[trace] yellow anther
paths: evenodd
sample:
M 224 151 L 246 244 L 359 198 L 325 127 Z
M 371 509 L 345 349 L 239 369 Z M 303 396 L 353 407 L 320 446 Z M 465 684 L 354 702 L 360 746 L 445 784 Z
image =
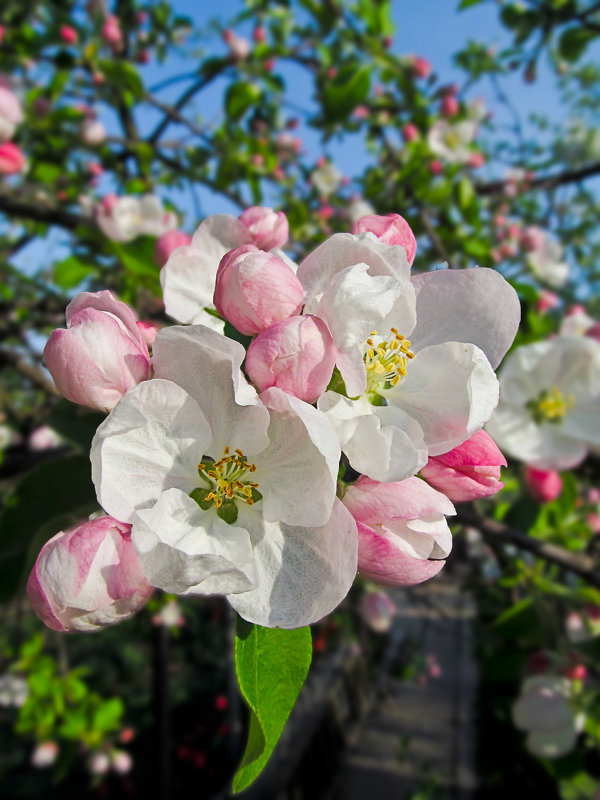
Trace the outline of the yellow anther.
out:
M 388 340 L 382 339 L 378 342 L 369 337 L 366 343 L 367 347 L 364 357 L 367 375 L 367 393 L 376 392 L 381 388 L 385 389 L 396 386 L 407 373 L 406 369 L 408 360 L 413 358 L 414 354 L 409 350 L 411 342 L 398 332 L 397 328 L 391 328 L 390 336 Z M 375 331 L 372 336 L 376 335 Z
M 238 449 L 234 450 L 235 455 L 230 455 L 230 447 L 224 449 L 224 454 L 219 460 L 214 462 L 209 458 L 197 465 L 199 474 L 204 481 L 209 484 L 209 491 L 204 499 L 213 502 L 217 509 L 221 508 L 224 502 L 239 500 L 246 502 L 250 499 L 250 504 L 254 503 L 252 497 L 254 489 L 258 489 L 258 483 L 247 480 L 248 474 L 256 472 L 256 465 L 248 463 L 243 452 Z

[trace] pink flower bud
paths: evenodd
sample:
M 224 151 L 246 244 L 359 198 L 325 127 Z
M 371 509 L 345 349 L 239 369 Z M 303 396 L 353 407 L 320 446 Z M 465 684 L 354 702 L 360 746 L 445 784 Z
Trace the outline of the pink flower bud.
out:
M 360 614 L 365 623 L 376 633 L 385 633 L 389 631 L 392 625 L 394 617 L 397 612 L 396 607 L 385 592 L 382 590 L 367 590 L 362 598 L 360 608 Z
M 151 348 L 153 345 L 160 327 L 156 323 L 144 321 L 138 321 L 137 326 L 148 348 Z
M 593 324 L 585 333 L 585 336 L 592 338 L 599 342 L 600 342 L 600 322 Z
M 528 226 L 521 231 L 520 243 L 523 250 L 527 252 L 531 252 L 539 249 L 543 246 L 545 237 L 544 236 L 544 232 L 539 228 L 535 226 Z
M 6 31 L 6 30 L 5 26 L 0 25 L 0 45 L 3 42 Z
M 419 78 L 425 78 L 429 76 L 432 70 L 432 66 L 430 62 L 426 59 L 419 56 L 413 56 L 412 63 L 413 70 L 415 75 Z
M 50 740 L 41 743 L 37 745 L 31 756 L 31 764 L 38 769 L 52 766 L 56 759 L 59 753 L 59 747 L 57 743 Z
M 0 145 L 0 175 L 5 175 L 16 174 L 22 171 L 26 165 L 26 160 L 24 155 L 18 146 L 11 142 L 6 142 Z
M 275 386 L 309 403 L 314 403 L 325 390 L 331 378 L 336 359 L 336 351 L 332 338 L 326 325 L 321 319 L 311 316 L 294 316 L 273 324 L 261 332 L 249 346 L 246 358 L 246 370 L 250 378 L 260 391 Z
M 113 50 L 117 51 L 122 47 L 123 41 L 123 37 L 118 18 L 114 16 L 109 16 L 103 24 L 101 30 L 101 37 L 104 43 L 110 46 Z
M 500 481 L 500 466 L 506 466 L 506 460 L 491 436 L 484 431 L 480 431 L 461 444 L 445 454 L 429 458 L 427 465 L 421 471 L 421 476 L 432 486 L 443 493 L 455 503 L 490 496 L 501 490 L 505 484 Z
M 154 251 L 154 260 L 159 267 L 164 266 L 173 251 L 179 247 L 191 244 L 191 236 L 182 231 L 176 230 L 169 230 L 157 239 Z
M 525 467 L 525 480 L 527 487 L 534 498 L 541 503 L 547 503 L 556 499 L 560 494 L 562 490 L 562 480 L 560 475 L 557 471 L 553 470 L 548 471 L 535 469 L 531 467 Z
M 478 152 L 473 152 L 469 157 L 467 162 L 469 167 L 475 168 L 479 168 L 485 164 L 485 157 L 482 153 Z
M 23 113 L 19 99 L 9 87 L 0 86 L 0 142 L 8 141 L 14 135 L 17 125 L 21 123 L 23 119 Z
M 254 28 L 253 35 L 253 39 L 255 43 L 260 44 L 265 42 L 266 38 L 266 29 L 262 26 L 258 25 Z
M 362 475 L 356 482 L 347 489 L 342 500 L 356 521 L 359 535 L 358 546 L 358 567 L 363 576 L 380 584 L 395 586 L 406 586 L 420 583 L 436 575 L 443 567 L 452 545 L 452 537 L 444 515 L 455 514 L 455 508 L 447 497 L 415 477 L 392 483 L 378 483 Z
M 543 313 L 556 308 L 560 303 L 559 297 L 554 293 L 548 290 L 542 290 L 536 304 L 536 308 L 539 312 Z
M 135 58 L 136 63 L 143 65 L 148 64 L 150 60 L 150 53 L 147 49 L 142 49 L 137 51 Z
M 101 410 L 111 410 L 127 390 L 149 377 L 150 367 L 148 348 L 137 326 L 134 311 L 125 304 L 119 301 L 108 290 L 95 293 L 81 293 L 68 306 L 66 311 L 67 329 L 58 329 L 52 332 L 44 350 L 45 361 L 60 393 L 73 402 Z
M 385 244 L 402 246 L 405 250 L 409 264 L 413 263 L 416 253 L 417 246 L 415 237 L 407 221 L 401 215 L 392 213 L 384 216 L 378 215 L 366 215 L 352 225 L 351 233 L 356 234 L 367 232 L 371 232 Z
M 443 97 L 440 106 L 440 114 L 447 117 L 454 117 L 458 112 L 460 107 L 457 98 L 452 94 L 448 94 Z
M 302 305 L 303 295 L 302 285 L 290 267 L 278 258 L 257 248 L 249 243 L 228 252 L 221 260 L 217 273 L 213 300 L 218 312 L 240 332 L 246 335 L 254 335 L 276 322 L 298 314 Z
M 366 119 L 369 115 L 369 108 L 364 105 L 359 105 L 353 110 L 352 116 L 356 119 Z
M 153 590 L 145 577 L 130 536 L 131 526 L 106 516 L 84 522 L 69 530 L 59 532 L 45 544 L 39 554 L 28 580 L 27 591 L 35 613 L 49 628 L 59 631 L 91 631 L 127 618 L 143 607 Z
M 65 25 L 60 26 L 60 37 L 63 42 L 67 44 L 72 45 L 76 44 L 78 40 L 78 36 L 77 32 L 73 27 Z
M 241 61 L 247 58 L 250 52 L 251 48 L 250 42 L 243 37 L 238 36 L 231 30 L 229 29 L 224 32 L 223 37 L 229 47 L 231 56 L 236 61 Z
M 419 133 L 418 128 L 412 123 L 407 123 L 402 129 L 402 134 L 405 141 L 409 142 L 414 140 L 418 137 Z
M 440 175 L 443 171 L 443 167 L 440 161 L 436 160 L 432 160 L 429 164 L 429 170 L 432 175 Z

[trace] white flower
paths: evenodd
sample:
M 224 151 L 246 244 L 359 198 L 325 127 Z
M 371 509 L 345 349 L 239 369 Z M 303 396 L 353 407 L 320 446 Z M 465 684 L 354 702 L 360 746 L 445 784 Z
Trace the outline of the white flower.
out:
M 310 179 L 312 184 L 322 196 L 328 196 L 332 194 L 339 188 L 342 179 L 342 175 L 335 165 L 330 162 L 326 162 L 318 167 L 311 174 Z
M 520 695 L 512 710 L 513 721 L 516 727 L 528 733 L 526 744 L 527 748 L 533 755 L 543 758 L 558 758 L 573 750 L 578 732 L 582 729 L 584 720 L 581 715 L 576 716 L 569 703 L 570 683 L 566 679 L 556 676 L 538 675 L 527 679 L 522 686 Z
M 311 406 L 273 387 L 258 397 L 239 370 L 245 353 L 240 345 L 202 326 L 172 327 L 159 332 L 152 351 L 156 377 L 127 393 L 99 428 L 91 447 L 92 475 L 101 504 L 119 519 L 133 523 L 132 537 L 149 582 L 166 591 L 179 594 L 224 594 L 244 619 L 266 626 L 296 627 L 316 621 L 336 607 L 351 587 L 357 564 L 357 528 L 349 513 L 335 497 L 339 452 L 338 440 L 325 417 Z
M 559 334 L 562 336 L 584 336 L 589 329 L 596 325 L 597 321 L 588 315 L 583 307 L 579 306 L 573 306 L 562 319 L 559 328 Z
M 590 337 L 560 337 L 520 347 L 507 358 L 500 375 L 500 400 L 499 405 L 487 429 L 502 450 L 536 468 L 546 470 L 563 470 L 572 468 L 583 461 L 591 444 L 600 446 L 600 344 Z
M 23 706 L 29 695 L 29 690 L 27 681 L 23 676 L 9 673 L 6 673 L 0 676 L 0 706 L 7 707 L 19 707 Z
M 304 312 L 322 318 L 328 326 L 338 352 L 337 364 L 345 384 L 347 397 L 331 390 L 318 400 L 318 408 L 327 414 L 353 467 L 376 481 L 398 481 L 416 473 L 430 456 L 445 453 L 479 430 L 490 417 L 498 399 L 498 386 L 493 370 L 509 347 L 518 326 L 520 307 L 515 291 L 494 270 L 478 269 L 458 271 L 443 270 L 412 277 L 403 247 L 386 245 L 369 233 L 357 236 L 336 233 L 299 264 L 298 275 L 306 290 Z
M 177 218 L 175 214 L 164 210 L 161 200 L 152 194 L 141 196 L 129 196 L 118 198 L 114 204 L 109 208 L 102 204 L 96 208 L 96 221 L 103 232 L 108 238 L 118 242 L 129 242 L 141 235 L 146 235 L 158 237 L 177 226 Z
M 556 287 L 562 286 L 568 280 L 569 268 L 567 263 L 563 261 L 563 249 L 559 242 L 551 238 L 548 233 L 539 229 L 530 229 L 536 231 L 536 247 L 528 253 L 527 258 L 528 265 L 536 276 L 551 286 Z
M 355 197 L 350 202 L 347 208 L 347 216 L 353 224 L 365 216 L 374 215 L 376 212 L 372 205 L 362 197 Z
M 470 146 L 476 136 L 477 122 L 473 120 L 465 120 L 453 123 L 446 120 L 437 120 L 430 128 L 427 135 L 428 146 L 433 153 L 449 163 L 454 164 L 460 164 L 467 163 L 472 154 Z

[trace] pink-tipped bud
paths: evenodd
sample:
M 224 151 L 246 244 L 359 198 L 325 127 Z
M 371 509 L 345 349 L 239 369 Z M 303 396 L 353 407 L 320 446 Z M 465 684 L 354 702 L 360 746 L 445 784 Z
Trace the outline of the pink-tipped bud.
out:
M 10 140 L 14 134 L 17 126 L 23 121 L 23 112 L 19 99 L 9 87 L 0 85 L 0 142 L 4 142 Z
M 31 765 L 39 769 L 46 768 L 53 765 L 59 753 L 59 747 L 57 743 L 51 740 L 38 744 L 31 755 Z
M 278 258 L 248 243 L 228 252 L 220 262 L 216 277 L 214 303 L 220 314 L 226 319 L 241 333 L 247 335 L 255 335 L 274 323 L 300 313 L 303 297 L 303 287 L 291 268 Z
M 553 501 L 561 494 L 562 488 L 562 480 L 560 474 L 554 470 L 540 470 L 529 467 L 525 467 L 525 482 L 529 491 L 536 500 L 541 503 L 547 503 Z
M 37 558 L 27 584 L 27 591 L 35 613 L 49 628 L 59 631 L 91 631 L 126 619 L 144 606 L 153 589 L 145 577 L 130 536 L 131 526 L 106 516 L 84 522 L 69 530 L 59 532 L 44 545 Z
M 412 123 L 407 123 L 402 129 L 402 135 L 405 141 L 408 142 L 415 140 L 419 134 L 418 128 Z
M 558 307 L 560 303 L 559 297 L 554 293 L 548 290 L 542 290 L 536 303 L 536 308 L 539 312 L 544 313 L 550 310 L 552 310 Z
M 60 38 L 65 44 L 72 45 L 76 44 L 78 40 L 78 34 L 76 30 L 70 26 L 64 25 L 60 27 Z
M 289 225 L 285 213 L 281 211 L 277 212 L 268 207 L 253 206 L 247 209 L 240 215 L 239 219 L 246 227 L 252 236 L 253 244 L 261 250 L 267 251 L 284 246 L 289 236 Z
M 6 142 L 0 145 L 0 175 L 7 175 L 16 174 L 22 172 L 26 165 L 26 159 L 20 148 L 12 142 Z
M 442 492 L 454 502 L 467 501 L 496 494 L 505 485 L 500 479 L 500 467 L 506 465 L 506 460 L 491 436 L 484 431 L 480 431 L 461 444 L 445 454 L 429 458 L 427 465 L 421 471 L 421 476 L 432 486 Z
M 293 316 L 287 319 L 277 322 L 262 331 L 249 346 L 245 364 L 248 375 L 260 392 L 274 386 L 309 403 L 314 403 L 326 389 L 332 375 L 336 359 L 336 350 L 329 330 L 321 319 L 311 316 Z
M 425 78 L 429 76 L 432 70 L 432 65 L 428 60 L 423 58 L 419 56 L 413 56 L 412 62 L 412 66 L 414 74 L 419 78 Z
M 363 595 L 360 606 L 360 613 L 363 620 L 370 629 L 377 633 L 387 633 L 390 629 L 393 623 L 394 618 L 397 612 L 396 607 L 387 594 L 382 590 L 369 590 Z
M 160 326 L 154 322 L 142 321 L 138 321 L 137 326 L 148 348 L 152 348 L 158 332 L 160 330 Z
M 266 42 L 266 30 L 263 26 L 258 25 L 254 28 L 253 35 L 253 39 L 255 43 L 260 44 Z
M 66 311 L 67 329 L 57 329 L 52 332 L 44 350 L 45 361 L 60 393 L 73 402 L 100 410 L 111 410 L 127 391 L 150 376 L 150 366 L 148 348 L 137 325 L 137 321 L 133 310 L 118 300 L 108 290 L 95 293 L 82 293 L 72 300 Z
M 101 37 L 104 43 L 110 46 L 113 50 L 117 51 L 122 47 L 123 41 L 123 35 L 120 26 L 120 22 L 116 16 L 109 16 L 103 24 L 101 30 Z
M 446 94 L 443 98 L 440 105 L 440 115 L 450 118 L 455 116 L 458 114 L 460 107 L 458 100 L 453 94 Z
M 398 245 L 403 247 L 406 253 L 409 264 L 412 265 L 416 254 L 417 245 L 415 237 L 407 221 L 398 214 L 393 213 L 386 215 L 366 215 L 353 224 L 351 228 L 351 234 L 357 234 L 367 232 L 371 232 L 382 242 L 389 245 Z
M 154 251 L 154 259 L 156 264 L 160 267 L 164 266 L 173 251 L 179 247 L 191 244 L 191 236 L 182 231 L 176 230 L 169 230 L 157 239 Z
M 432 160 L 429 164 L 429 170 L 431 174 L 435 176 L 440 175 L 443 171 L 443 167 L 440 161 L 436 160 Z

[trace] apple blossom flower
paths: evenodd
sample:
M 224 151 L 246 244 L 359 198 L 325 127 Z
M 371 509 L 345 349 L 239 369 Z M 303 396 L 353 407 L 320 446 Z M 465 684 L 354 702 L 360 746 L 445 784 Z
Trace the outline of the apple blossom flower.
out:
M 562 489 L 562 480 L 560 474 L 555 470 L 541 470 L 527 466 L 525 470 L 525 482 L 529 491 L 535 499 L 542 503 L 548 503 L 560 496 Z
M 390 245 L 401 245 L 405 250 L 409 265 L 413 264 L 416 253 L 417 245 L 415 237 L 407 221 L 398 214 L 389 214 L 384 216 L 380 215 L 368 215 L 356 221 L 351 228 L 351 234 L 358 234 L 371 231 L 381 242 Z
M 311 173 L 310 180 L 312 184 L 322 196 L 326 197 L 335 193 L 341 184 L 342 175 L 335 165 L 331 162 L 324 160 L 320 160 L 317 165 L 317 168 Z
M 429 484 L 446 495 L 452 502 L 462 502 L 490 496 L 501 490 L 504 485 L 500 479 L 500 466 L 506 466 L 506 460 L 489 434 L 482 430 L 472 436 L 457 447 L 444 454 L 429 458 L 426 466 L 422 468 L 420 474 Z
M 68 304 L 66 311 L 67 328 L 53 330 L 44 349 L 44 359 L 60 393 L 73 402 L 101 410 L 110 410 L 127 391 L 150 376 L 150 363 L 148 349 L 131 308 L 114 297 L 109 290 L 93 293 L 84 292 L 78 295 Z
M 0 707 L 12 707 L 19 708 L 24 705 L 29 695 L 29 687 L 26 679 L 24 676 L 11 673 L 6 673 L 0 676 Z
M 600 343 L 586 337 L 558 337 L 519 347 L 507 357 L 500 375 L 500 400 L 497 410 L 487 426 L 487 430 L 505 453 L 539 470 L 564 470 L 572 468 L 583 461 L 590 445 L 600 445 Z
M 340 451 L 337 439 L 325 417 L 313 407 L 274 387 L 258 396 L 239 370 L 246 353 L 241 345 L 203 326 L 172 327 L 160 331 L 154 345 L 153 365 L 156 377 L 128 392 L 97 431 L 91 447 L 92 475 L 100 503 L 110 513 L 132 525 L 132 537 L 146 575 L 151 584 L 175 594 L 223 594 L 244 619 L 264 626 L 293 628 L 311 623 L 333 610 L 348 592 L 356 571 L 357 537 L 355 522 L 335 495 Z
M 133 760 L 131 756 L 127 751 L 114 749 L 110 752 L 110 760 L 113 771 L 121 775 L 127 774 L 131 771 L 133 764 Z
M 214 317 L 205 311 L 205 307 L 212 307 L 216 275 L 221 260 L 226 253 L 245 244 L 257 244 L 252 231 L 241 220 L 227 214 L 216 214 L 208 217 L 201 223 L 195 232 L 189 245 L 177 248 L 170 256 L 160 275 L 164 301 L 167 314 L 179 322 L 195 324 L 200 323 L 222 331 L 222 326 Z M 295 271 L 296 267 L 281 250 L 275 248 L 273 253 Z M 259 228 L 257 232 L 259 239 L 264 233 L 264 229 Z
M 569 265 L 563 261 L 563 248 L 559 243 L 551 238 L 547 232 L 530 227 L 527 231 L 529 251 L 527 257 L 527 264 L 535 276 L 555 288 L 561 286 L 567 281 L 569 274 Z
M 153 615 L 152 619 L 153 625 L 163 625 L 166 627 L 182 627 L 185 621 L 180 607 L 176 600 L 170 600 L 161 608 L 159 612 Z
M 367 589 L 361 600 L 360 607 L 360 614 L 363 620 L 370 629 L 377 633 L 387 633 L 390 629 L 397 611 L 395 604 L 391 601 L 387 593 L 380 589 Z
M 498 385 L 493 371 L 513 340 L 521 313 L 517 295 L 509 284 L 492 269 L 441 270 L 412 277 L 404 248 L 385 244 L 370 233 L 358 234 L 335 234 L 311 253 L 299 266 L 297 275 L 305 288 L 304 313 L 318 316 L 327 324 L 338 352 L 337 366 L 345 383 L 346 396 L 330 390 L 318 399 L 318 408 L 326 413 L 353 468 L 378 481 L 396 481 L 415 474 L 426 462 L 428 457 L 445 453 L 482 428 L 497 404 Z
M 522 686 L 520 695 L 512 709 L 512 715 L 515 726 L 527 733 L 526 746 L 530 753 L 541 758 L 558 758 L 570 752 L 574 747 L 578 733 L 582 729 L 584 720 L 583 715 L 576 715 L 570 704 L 570 682 L 563 677 L 546 675 L 536 675 L 525 680 Z
M 284 246 L 289 236 L 289 225 L 285 213 L 281 211 L 275 212 L 272 208 L 266 207 L 254 206 L 247 209 L 240 215 L 239 220 L 246 226 L 252 237 L 252 243 L 261 250 L 269 251 Z
M 246 38 L 238 36 L 232 29 L 226 29 L 223 33 L 223 39 L 229 47 L 232 58 L 236 61 L 241 61 L 248 57 L 251 49 L 250 43 Z
M 193 238 L 188 234 L 179 230 L 173 229 L 162 234 L 156 241 L 154 252 L 154 257 L 156 264 L 160 267 L 164 266 L 173 252 L 176 248 L 189 245 Z
M 64 443 L 62 437 L 53 429 L 45 424 L 34 429 L 28 437 L 28 446 L 30 450 L 38 452 L 53 449 Z
M 93 117 L 89 117 L 82 120 L 79 129 L 79 133 L 82 143 L 91 147 L 96 147 L 102 144 L 106 141 L 107 135 L 106 129 L 103 123 L 99 120 Z
M 450 164 L 464 164 L 468 162 L 472 154 L 471 145 L 476 135 L 477 125 L 473 120 L 464 120 L 452 123 L 441 119 L 433 123 L 427 134 L 427 141 L 429 148 L 433 154 Z
M 123 35 L 120 26 L 119 18 L 111 15 L 106 18 L 101 28 L 101 37 L 104 43 L 110 46 L 114 52 L 118 52 L 121 50 L 123 43 Z
M 363 576 L 377 583 L 390 586 L 406 586 L 418 584 L 436 575 L 443 567 L 452 547 L 452 536 L 445 517 L 456 513 L 453 505 L 446 496 L 414 476 L 399 482 L 381 483 L 362 475 L 355 483 L 347 488 L 342 500 L 356 521 L 358 529 L 358 569 Z
M 587 334 L 588 330 L 595 325 L 596 320 L 588 315 L 585 308 L 580 305 L 576 305 L 569 308 L 562 320 L 559 329 L 559 335 L 564 336 L 582 336 Z
M 336 357 L 336 351 L 329 331 L 324 322 L 317 317 L 306 315 L 291 317 L 275 323 L 264 330 L 253 340 L 248 349 L 245 364 L 246 372 L 259 391 L 275 386 L 309 403 L 314 403 L 325 390 L 331 379 Z
M 351 199 L 346 211 L 347 216 L 351 223 L 355 223 L 363 217 L 375 214 L 375 210 L 371 204 L 359 195 L 355 195 Z
M 222 258 L 216 275 L 213 302 L 218 312 L 243 334 L 253 336 L 274 323 L 299 313 L 302 306 L 303 286 L 288 265 L 272 254 L 263 251 L 251 244 L 245 244 L 229 252 Z
M 23 121 L 23 113 L 19 99 L 9 88 L 0 85 L 0 143 L 10 140 L 14 134 L 17 126 Z
M 67 531 L 60 531 L 44 545 L 38 556 L 27 583 L 27 591 L 35 613 L 49 628 L 59 631 L 91 631 L 126 619 L 143 607 L 153 590 L 145 577 L 131 540 L 130 526 L 108 516 L 103 516 L 82 523 Z
M 165 211 L 159 198 L 153 195 L 125 196 L 114 200 L 114 196 L 110 196 L 112 202 L 110 208 L 102 201 L 95 209 L 96 221 L 101 230 L 109 239 L 119 242 L 129 242 L 141 235 L 159 237 L 177 226 L 177 219 L 174 213 Z
M 426 59 L 419 56 L 415 55 L 411 57 L 411 62 L 412 68 L 416 76 L 420 78 L 425 78 L 429 76 L 432 70 L 432 66 L 430 62 Z
M 53 765 L 59 753 L 59 745 L 55 742 L 50 740 L 48 741 L 42 742 L 36 746 L 31 756 L 31 764 L 37 768 L 45 768 Z
M 110 759 L 108 754 L 99 750 L 98 752 L 93 753 L 89 760 L 89 770 L 94 775 L 104 775 L 109 772 L 111 765 Z
M 541 313 L 545 313 L 556 308 L 560 305 L 560 298 L 553 292 L 545 289 L 541 291 L 536 303 L 536 309 Z
M 27 162 L 24 154 L 18 146 L 11 142 L 0 143 L 0 175 L 7 175 L 16 174 L 22 172 L 26 166 Z

